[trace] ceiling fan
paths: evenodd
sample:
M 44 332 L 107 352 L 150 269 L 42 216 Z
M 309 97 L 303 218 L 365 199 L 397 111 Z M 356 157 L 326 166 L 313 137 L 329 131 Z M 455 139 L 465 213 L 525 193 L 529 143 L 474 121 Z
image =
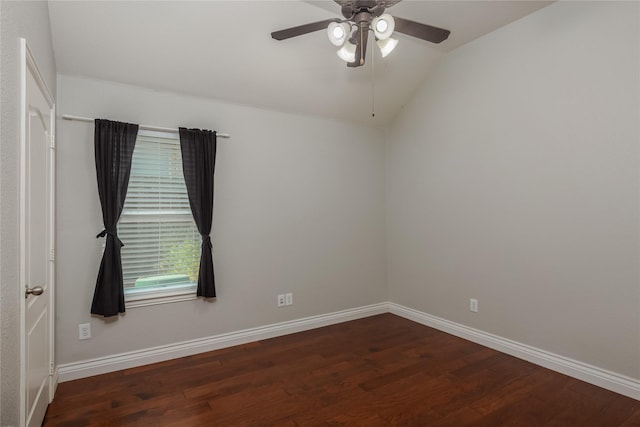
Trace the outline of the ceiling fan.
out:
M 387 56 L 397 46 L 398 40 L 391 38 L 391 34 L 395 31 L 434 43 L 440 43 L 448 38 L 450 31 L 387 14 L 385 10 L 402 0 L 334 0 L 341 8 L 341 12 L 345 19 L 334 18 L 293 27 L 271 33 L 272 39 L 283 40 L 324 29 L 327 29 L 329 39 L 335 46 L 339 47 L 338 56 L 346 62 L 348 67 L 356 67 L 364 65 L 369 34 L 369 30 L 373 31 L 383 57 Z

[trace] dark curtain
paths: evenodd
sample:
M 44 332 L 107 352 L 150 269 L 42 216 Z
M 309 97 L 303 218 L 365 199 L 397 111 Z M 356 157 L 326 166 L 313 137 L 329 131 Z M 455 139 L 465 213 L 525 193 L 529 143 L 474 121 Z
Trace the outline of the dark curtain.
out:
M 212 221 L 214 189 L 214 176 L 217 142 L 215 131 L 179 128 L 183 170 L 188 196 L 193 217 L 202 239 L 201 254 L 197 288 L 197 295 L 207 298 L 216 297 L 213 261 L 212 256 L 212 245 L 210 236 Z
M 94 137 L 95 159 L 98 189 L 103 218 L 104 230 L 95 237 L 106 237 L 106 243 L 98 275 L 90 313 L 109 317 L 125 312 L 121 250 L 123 244 L 117 236 L 117 223 L 123 208 L 127 191 L 131 168 L 131 161 L 139 125 L 96 119 Z

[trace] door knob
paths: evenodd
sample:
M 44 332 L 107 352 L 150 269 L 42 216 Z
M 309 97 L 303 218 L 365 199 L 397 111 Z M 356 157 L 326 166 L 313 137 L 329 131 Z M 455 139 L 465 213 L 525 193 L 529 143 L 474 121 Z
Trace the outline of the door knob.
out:
M 41 295 L 44 291 L 43 287 L 41 286 L 36 286 L 32 288 L 30 288 L 27 286 L 25 286 L 26 290 L 25 291 L 25 299 L 28 298 L 29 295 L 32 294 L 36 296 Z

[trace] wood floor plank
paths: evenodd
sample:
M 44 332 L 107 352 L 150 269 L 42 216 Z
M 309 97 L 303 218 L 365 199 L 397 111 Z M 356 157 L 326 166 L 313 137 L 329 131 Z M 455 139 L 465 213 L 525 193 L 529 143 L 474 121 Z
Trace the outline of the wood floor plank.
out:
M 122 427 L 155 426 L 163 427 L 220 426 L 456 426 L 517 426 L 548 427 L 557 426 L 640 427 L 640 402 L 597 387 L 391 314 L 385 314 L 173 360 L 60 384 L 56 396 L 45 417 L 44 426 Z
M 640 410 L 638 410 L 630 417 L 624 422 L 621 425 L 621 427 L 640 427 Z

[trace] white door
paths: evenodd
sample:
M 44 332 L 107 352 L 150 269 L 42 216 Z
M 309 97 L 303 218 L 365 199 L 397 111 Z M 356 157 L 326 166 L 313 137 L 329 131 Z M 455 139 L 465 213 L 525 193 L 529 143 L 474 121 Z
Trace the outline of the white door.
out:
M 20 239 L 20 267 L 21 311 L 21 419 L 26 427 L 41 426 L 48 404 L 53 396 L 55 385 L 53 355 L 54 249 L 54 179 L 55 175 L 54 136 L 55 117 L 53 100 L 28 49 L 25 40 L 21 40 L 22 67 L 21 110 Z

